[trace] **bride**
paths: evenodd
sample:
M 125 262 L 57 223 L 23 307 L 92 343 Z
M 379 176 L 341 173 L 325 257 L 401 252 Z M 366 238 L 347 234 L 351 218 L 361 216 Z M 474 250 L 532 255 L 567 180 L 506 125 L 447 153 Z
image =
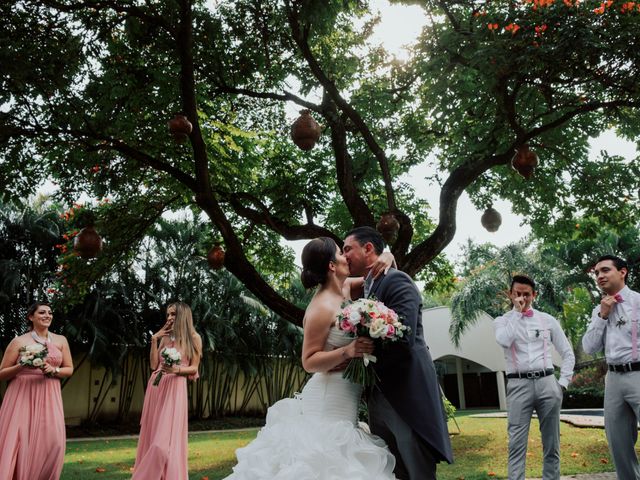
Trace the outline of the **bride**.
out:
M 342 371 L 331 371 L 348 360 L 373 351 L 372 340 L 365 338 L 352 339 L 335 327 L 336 316 L 348 290 L 362 287 L 346 281 L 349 274 L 347 261 L 334 241 L 330 238 L 320 237 L 309 242 L 302 251 L 302 282 L 306 289 L 321 285 L 307 308 L 303 322 L 304 330 L 302 364 L 305 370 L 313 374 L 300 394 L 293 398 L 283 399 L 268 409 L 265 427 L 260 430 L 256 439 L 247 446 L 236 451 L 238 462 L 228 480 L 297 480 L 301 479 L 334 480 L 380 480 L 395 479 L 393 472 L 395 460 L 382 440 L 357 427 L 357 417 L 362 387 L 342 378 Z

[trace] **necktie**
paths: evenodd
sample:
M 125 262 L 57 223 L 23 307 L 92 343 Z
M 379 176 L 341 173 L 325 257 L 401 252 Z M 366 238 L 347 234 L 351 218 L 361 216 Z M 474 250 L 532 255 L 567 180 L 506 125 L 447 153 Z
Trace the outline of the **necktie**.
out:
M 373 284 L 373 278 L 371 274 L 372 273 L 368 273 L 364 281 L 364 298 L 368 298 L 371 288 Z
M 617 303 L 623 303 L 624 301 L 623 297 L 619 294 L 615 294 L 617 295 L 614 295 L 614 298 Z
M 529 309 L 521 313 L 525 317 L 532 317 L 534 312 L 533 311 L 532 309 Z

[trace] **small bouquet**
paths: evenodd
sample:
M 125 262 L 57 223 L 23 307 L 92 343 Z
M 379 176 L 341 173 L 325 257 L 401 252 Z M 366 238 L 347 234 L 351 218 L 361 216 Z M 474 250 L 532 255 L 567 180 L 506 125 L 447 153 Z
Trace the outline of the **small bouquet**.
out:
M 410 328 L 401 323 L 396 312 L 377 300 L 363 298 L 355 301 L 346 301 L 342 306 L 336 322 L 338 329 L 347 332 L 353 337 L 364 336 L 384 342 L 394 342 L 410 333 Z M 352 358 L 343 374 L 343 378 L 366 387 L 373 386 L 376 382 L 376 375 L 372 364 L 377 361 L 376 356 L 364 353 L 362 358 Z
M 39 343 L 36 343 L 24 346 L 19 349 L 19 357 L 18 361 L 19 365 L 25 366 L 31 368 L 42 368 L 48 355 L 48 351 L 47 347 Z
M 177 349 L 168 347 L 162 350 L 161 354 L 164 364 L 171 366 L 180 363 L 181 359 L 181 354 Z M 162 377 L 164 372 L 160 371 L 156 376 L 153 383 L 153 386 L 158 386 Z

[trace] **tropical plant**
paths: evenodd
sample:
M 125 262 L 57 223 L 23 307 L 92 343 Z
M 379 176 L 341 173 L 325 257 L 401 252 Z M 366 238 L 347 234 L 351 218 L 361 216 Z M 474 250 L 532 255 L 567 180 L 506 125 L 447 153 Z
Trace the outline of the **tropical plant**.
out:
M 53 273 L 56 267 L 57 254 L 55 246 L 60 241 L 60 230 L 62 223 L 56 210 L 41 199 L 30 205 L 22 203 L 0 202 L 0 345 L 5 346 L 15 336 L 23 333 L 26 329 L 26 310 L 36 300 L 46 299 L 54 282 Z

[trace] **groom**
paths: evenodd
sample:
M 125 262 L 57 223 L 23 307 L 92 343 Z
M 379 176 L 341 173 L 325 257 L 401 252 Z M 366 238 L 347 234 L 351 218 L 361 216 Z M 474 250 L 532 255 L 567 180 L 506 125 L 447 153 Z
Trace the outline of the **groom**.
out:
M 408 275 L 396 269 L 390 269 L 387 274 L 372 281 L 368 270 L 382 252 L 385 245 L 381 235 L 372 227 L 358 227 L 348 233 L 344 242 L 343 249 L 352 276 L 365 276 L 365 297 L 375 298 L 396 311 L 403 323 L 411 328 L 411 332 L 406 338 L 390 344 L 378 353 L 375 368 L 380 380 L 369 397 L 369 419 L 372 433 L 383 438 L 396 458 L 395 474 L 400 480 L 436 479 L 436 463 L 443 460 L 452 463 L 453 457 L 440 390 L 433 362 L 423 336 L 421 312 L 421 296 L 417 287 Z

